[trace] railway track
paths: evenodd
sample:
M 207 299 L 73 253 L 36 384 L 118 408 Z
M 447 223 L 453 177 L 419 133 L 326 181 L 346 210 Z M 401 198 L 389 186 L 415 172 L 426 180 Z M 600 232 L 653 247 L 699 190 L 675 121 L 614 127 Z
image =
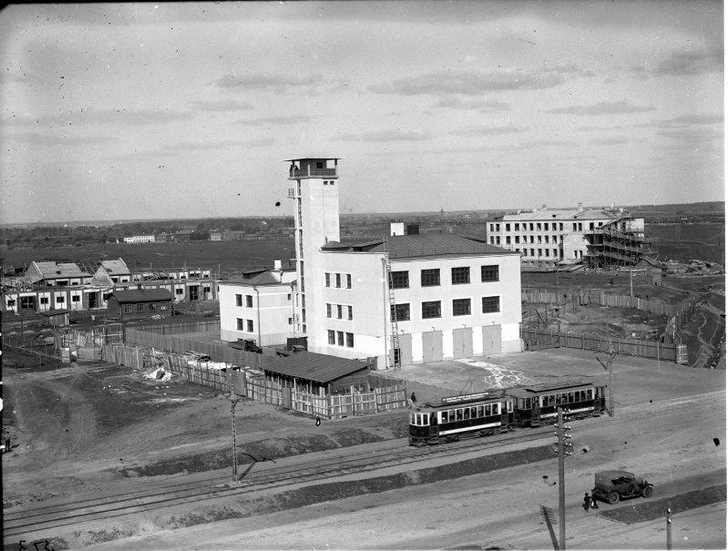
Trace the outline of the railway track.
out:
M 80 529 L 80 524 L 95 523 L 140 514 L 145 515 L 178 506 L 201 505 L 205 503 L 240 496 L 250 497 L 251 493 L 279 488 L 311 485 L 340 476 L 365 474 L 385 468 L 414 466 L 425 459 L 446 459 L 489 450 L 505 445 L 551 438 L 553 429 L 549 426 L 533 430 L 512 432 L 489 438 L 474 438 L 443 446 L 429 448 L 413 448 L 407 445 L 407 439 L 392 441 L 372 450 L 370 446 L 357 446 L 358 450 L 343 449 L 327 454 L 318 454 L 314 457 L 298 456 L 294 459 L 308 460 L 301 464 L 278 465 L 273 461 L 260 461 L 238 467 L 246 474 L 240 482 L 231 485 L 229 472 L 216 471 L 182 479 L 161 481 L 143 489 L 129 491 L 128 484 L 116 484 L 103 495 L 91 495 L 69 502 L 50 503 L 42 506 L 8 508 L 4 513 L 4 541 L 9 543 L 41 536 L 47 538 L 53 533 Z

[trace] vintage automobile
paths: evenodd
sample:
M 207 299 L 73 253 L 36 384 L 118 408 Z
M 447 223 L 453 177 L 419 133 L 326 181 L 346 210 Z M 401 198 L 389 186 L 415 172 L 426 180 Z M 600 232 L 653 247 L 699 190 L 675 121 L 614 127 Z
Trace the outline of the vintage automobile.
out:
M 592 491 L 592 495 L 611 504 L 615 504 L 621 499 L 641 496 L 648 498 L 652 495 L 653 489 L 653 485 L 649 483 L 641 477 L 637 476 L 630 472 L 621 470 L 610 470 L 595 473 L 595 485 Z

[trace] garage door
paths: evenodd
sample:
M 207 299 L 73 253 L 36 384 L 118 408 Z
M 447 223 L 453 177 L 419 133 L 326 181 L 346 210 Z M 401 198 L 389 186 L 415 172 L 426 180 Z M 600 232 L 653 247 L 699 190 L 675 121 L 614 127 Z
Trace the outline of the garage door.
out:
M 442 331 L 432 331 L 422 333 L 423 343 L 423 358 L 424 362 L 442 361 L 443 357 L 443 352 Z
M 473 356 L 473 337 L 471 328 L 458 328 L 453 330 L 453 352 L 454 358 L 469 358 Z
M 498 354 L 502 352 L 501 335 L 501 325 L 491 325 L 483 327 L 483 354 Z
M 400 357 L 400 365 L 404 366 L 412 364 L 412 338 L 411 334 L 400 334 L 398 338 L 399 343 Z

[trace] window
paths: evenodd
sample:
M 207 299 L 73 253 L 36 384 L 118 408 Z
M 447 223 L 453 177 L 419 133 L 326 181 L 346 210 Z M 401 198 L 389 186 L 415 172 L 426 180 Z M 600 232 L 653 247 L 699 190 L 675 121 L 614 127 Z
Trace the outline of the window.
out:
M 156 311 L 157 307 L 157 303 L 153 302 L 149 303 L 149 310 L 152 311 Z
M 241 307 L 242 305 L 242 295 L 240 294 L 236 294 L 235 297 L 236 302 L 236 306 Z
M 471 300 L 468 298 L 464 299 L 453 299 L 453 316 L 470 315 L 471 313 Z
M 146 304 L 142 303 L 140 303 L 136 305 L 137 312 L 144 312 L 146 309 Z
M 520 243 L 520 236 L 516 235 L 515 238 L 515 243 L 518 244 Z
M 563 224 L 561 221 L 559 224 L 559 231 L 563 231 Z
M 126 313 L 132 313 L 133 309 L 133 305 L 129 304 L 125 304 L 124 306 L 123 304 L 123 312 Z
M 330 287 L 331 285 L 331 280 L 330 273 L 325 273 L 325 285 L 326 287 Z
M 440 271 L 437 267 L 436 269 L 427 269 L 421 270 L 421 287 L 440 286 Z
M 337 334 L 337 342 L 339 346 L 344 346 L 344 332 L 340 331 L 338 331 Z
M 422 319 L 441 318 L 441 305 L 440 301 L 428 301 L 422 303 Z
M 183 295 L 184 293 L 184 289 L 180 288 L 176 288 L 175 290 L 175 294 L 178 295 Z
M 293 294 L 289 293 L 287 295 L 287 300 L 290 302 L 292 299 L 292 295 Z
M 511 238 L 510 236 L 506 236 L 506 244 L 511 244 Z
M 328 330 L 328 344 L 331 345 L 335 345 L 336 341 L 335 340 L 335 331 L 331 330 Z
M 554 221 L 554 223 L 552 223 L 552 231 L 556 231 L 557 229 L 557 225 Z
M 237 318 L 236 321 L 236 330 L 241 331 L 243 330 L 243 319 L 239 318 Z
M 343 317 L 343 309 L 342 305 L 337 305 L 337 317 L 338 319 L 342 319 Z
M 351 274 L 346 274 L 346 287 L 347 289 L 351 289 L 352 287 L 352 279 Z
M 499 281 L 499 265 L 482 265 L 481 268 L 481 282 Z
M 253 307 L 253 296 L 251 295 L 246 295 L 246 307 L 251 308 Z
M 532 231 L 534 230 L 534 225 L 533 223 L 529 223 L 529 230 Z
M 547 258 L 550 254 L 550 250 L 547 248 L 548 249 L 544 249 L 545 256 L 547 256 Z
M 354 337 L 353 333 L 346 332 L 346 346 L 352 348 L 354 347 Z
M 496 236 L 496 244 L 500 245 L 501 241 L 501 237 L 500 236 Z
M 555 247 L 553 250 L 553 256 L 556 257 L 558 256 L 558 251 Z
M 253 320 L 246 320 L 246 331 L 250 333 L 253 333 L 254 331 L 254 327 Z
M 482 297 L 482 313 L 494 313 L 500 311 L 500 297 L 496 296 L 492 296 L 488 297 Z
M 353 320 L 353 306 L 349 305 L 347 307 L 347 316 L 348 320 Z
M 15 300 L 13 299 L 8 299 L 7 301 L 7 305 L 9 308 L 15 306 Z M 41 297 L 41 302 L 43 298 L 44 297 Z
M 72 295 L 71 298 L 72 302 L 80 302 L 80 296 L 76 295 Z
M 327 303 L 326 306 L 326 316 L 327 318 L 331 318 L 332 312 L 332 305 L 329 303 Z
M 506 223 L 505 226 L 505 231 L 510 231 L 510 223 Z
M 289 316 L 288 320 L 288 324 L 291 325 L 293 324 L 293 318 L 290 318 Z
M 410 303 L 400 304 L 392 305 L 390 309 L 390 318 L 393 322 L 395 313 L 396 315 L 396 321 L 410 321 Z
M 465 284 L 470 283 L 470 271 L 469 267 L 456 267 L 451 269 L 452 281 L 452 285 L 459 284 Z
M 536 228 L 537 226 L 537 231 L 539 231 L 543 228 L 541 228 L 541 223 L 537 223 Z
M 515 223 L 514 226 L 514 230 L 516 231 L 520 231 L 520 225 L 519 223 Z
M 50 303 L 48 297 L 40 297 L 40 304 L 42 305 Z M 13 304 L 8 303 L 9 306 L 13 306 L 14 304 L 14 300 L 13 302 L 12 300 Z
M 391 288 L 409 288 L 409 282 L 408 271 L 392 271 L 391 274 Z
M 65 302 L 65 297 L 63 296 L 57 296 L 56 299 L 56 303 L 61 304 Z
M 336 273 L 335 276 L 336 288 L 341 288 L 341 275 L 340 273 Z
M 534 243 L 535 241 L 534 236 L 532 235 L 528 236 L 530 237 L 530 243 Z

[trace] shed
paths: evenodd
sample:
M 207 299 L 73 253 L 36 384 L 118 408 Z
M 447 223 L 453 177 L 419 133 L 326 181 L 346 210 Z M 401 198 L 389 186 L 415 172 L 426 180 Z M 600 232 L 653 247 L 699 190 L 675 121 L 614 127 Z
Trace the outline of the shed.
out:
M 371 362 L 345 358 L 304 351 L 280 359 L 268 365 L 262 367 L 267 378 L 287 388 L 302 390 L 322 396 L 335 393 L 341 390 L 348 390 L 351 385 L 367 385 Z
M 42 317 L 42 324 L 55 327 L 62 326 L 69 326 L 69 310 L 65 309 L 52 309 L 54 310 L 43 311 L 39 312 Z
M 136 288 L 138 289 L 118 290 L 113 291 L 108 300 L 108 307 L 110 315 L 115 315 L 122 319 L 135 319 L 157 317 L 167 317 L 172 315 L 172 310 L 173 294 L 167 289 L 155 289 Z

